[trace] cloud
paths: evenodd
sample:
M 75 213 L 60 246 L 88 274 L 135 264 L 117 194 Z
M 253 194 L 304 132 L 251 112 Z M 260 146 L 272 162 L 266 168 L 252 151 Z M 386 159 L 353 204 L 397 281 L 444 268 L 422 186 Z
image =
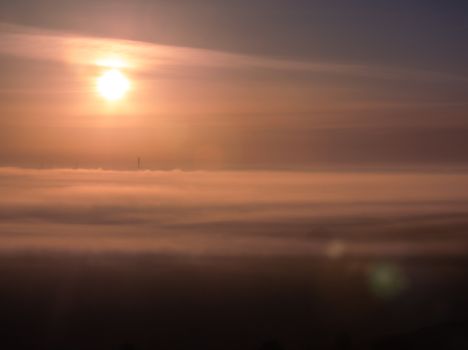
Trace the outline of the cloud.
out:
M 39 170 L 12 168 L 0 168 L 0 242 L 3 249 L 35 248 L 46 249 L 148 251 L 165 251 L 182 253 L 231 254 L 326 254 L 329 246 L 344 245 L 348 254 L 363 255 L 388 254 L 406 255 L 449 254 L 464 254 L 468 247 L 464 234 L 468 226 L 468 194 L 460 189 L 466 187 L 468 178 L 465 174 L 381 173 L 365 173 L 339 172 L 331 173 L 247 171 L 236 172 L 194 171 L 164 171 L 52 170 Z
M 422 81 L 431 80 L 440 80 L 467 81 L 466 77 L 444 73 L 405 68 L 319 61 L 301 61 L 232 53 L 212 50 L 164 45 L 145 42 L 84 36 L 70 33 L 16 25 L 0 23 L 0 53 L 3 54 L 41 60 L 63 62 L 75 65 L 95 65 L 104 60 L 115 57 L 123 58 L 122 65 L 129 69 L 145 71 L 156 71 L 166 69 L 170 67 L 191 67 L 245 69 L 266 69 L 286 71 L 293 71 L 385 79 L 410 80 Z

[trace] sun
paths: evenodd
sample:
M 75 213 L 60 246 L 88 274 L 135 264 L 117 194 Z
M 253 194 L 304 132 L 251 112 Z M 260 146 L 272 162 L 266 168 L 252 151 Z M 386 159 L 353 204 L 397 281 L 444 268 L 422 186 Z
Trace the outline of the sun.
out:
M 130 82 L 126 76 L 118 69 L 109 69 L 102 74 L 97 80 L 97 90 L 102 97 L 109 101 L 114 101 L 122 99 L 130 89 Z

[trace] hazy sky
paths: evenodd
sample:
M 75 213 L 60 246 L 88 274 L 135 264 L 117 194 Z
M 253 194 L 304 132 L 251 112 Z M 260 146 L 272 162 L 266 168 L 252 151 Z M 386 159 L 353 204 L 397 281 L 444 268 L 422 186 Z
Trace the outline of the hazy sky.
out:
M 468 7 L 465 1 L 377 1 L 373 0 L 347 1 L 212 1 L 69 1 L 21 0 L 0 3 L 0 163 L 4 165 L 134 167 L 136 156 L 141 156 L 147 168 L 301 168 L 322 165 L 345 166 L 465 165 L 468 161 L 465 150 L 468 145 L 468 69 L 467 65 Z M 96 80 L 103 70 L 95 62 L 109 55 L 124 57 L 127 66 L 124 70 L 133 87 L 122 101 L 111 103 L 103 100 L 95 91 Z

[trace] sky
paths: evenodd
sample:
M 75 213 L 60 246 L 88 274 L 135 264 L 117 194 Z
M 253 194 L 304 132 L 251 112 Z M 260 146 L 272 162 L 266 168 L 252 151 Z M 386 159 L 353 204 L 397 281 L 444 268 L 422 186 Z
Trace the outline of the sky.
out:
M 0 165 L 42 167 L 133 168 L 139 156 L 147 169 L 304 169 L 323 167 L 345 168 L 466 167 L 468 79 L 466 37 L 468 33 L 468 7 L 464 1 L 277 1 L 131 1 L 20 1 L 0 3 Z M 110 103 L 96 93 L 96 80 L 103 72 L 97 61 L 113 56 L 125 61 L 124 71 L 131 83 L 131 89 L 124 99 Z

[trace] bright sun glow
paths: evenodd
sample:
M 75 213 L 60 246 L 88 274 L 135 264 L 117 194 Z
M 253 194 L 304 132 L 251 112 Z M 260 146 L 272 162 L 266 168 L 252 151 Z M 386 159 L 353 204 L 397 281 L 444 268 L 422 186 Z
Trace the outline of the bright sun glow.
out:
M 117 69 L 111 69 L 106 71 L 98 78 L 97 83 L 97 89 L 100 95 L 106 99 L 110 101 L 115 101 L 123 98 L 130 88 L 130 82 L 126 76 L 122 72 Z
M 115 56 L 109 56 L 97 60 L 96 63 L 98 66 L 116 69 L 120 69 L 128 67 L 128 65 L 126 61 L 119 57 Z

